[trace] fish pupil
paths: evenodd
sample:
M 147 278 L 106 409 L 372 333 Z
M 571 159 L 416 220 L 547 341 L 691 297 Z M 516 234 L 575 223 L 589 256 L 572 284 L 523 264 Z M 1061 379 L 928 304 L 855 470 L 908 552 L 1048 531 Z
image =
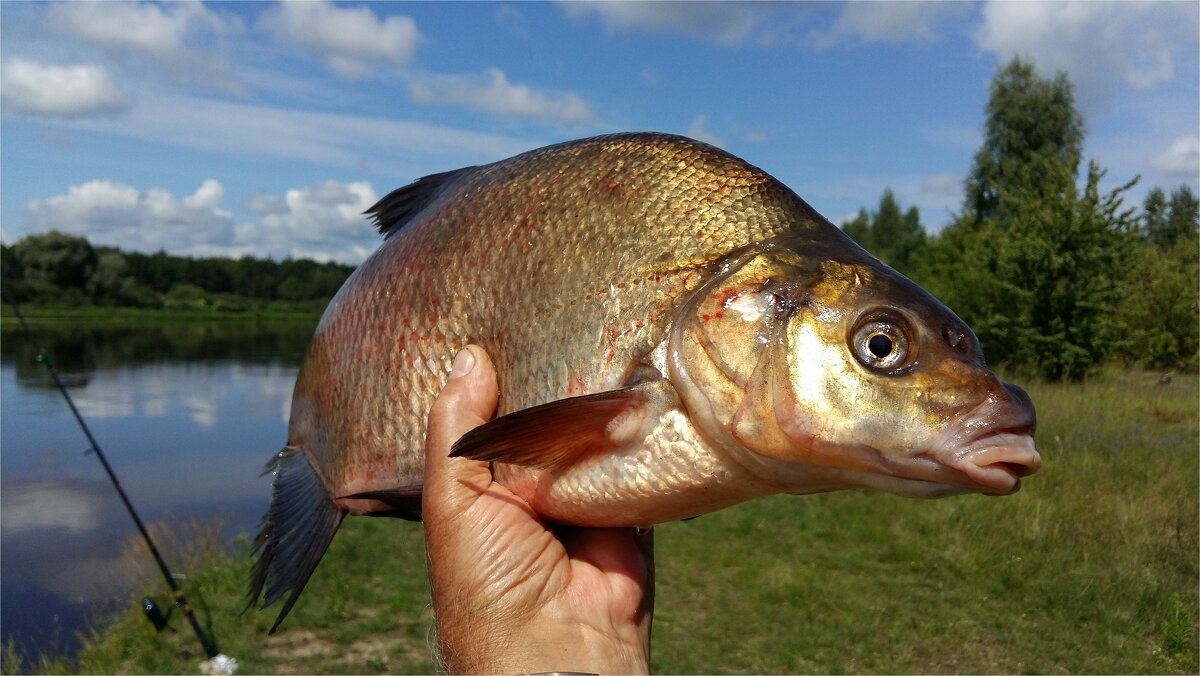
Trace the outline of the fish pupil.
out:
M 867 345 L 868 349 L 876 358 L 883 359 L 892 353 L 894 345 L 892 339 L 886 335 L 877 333 L 869 338 Z

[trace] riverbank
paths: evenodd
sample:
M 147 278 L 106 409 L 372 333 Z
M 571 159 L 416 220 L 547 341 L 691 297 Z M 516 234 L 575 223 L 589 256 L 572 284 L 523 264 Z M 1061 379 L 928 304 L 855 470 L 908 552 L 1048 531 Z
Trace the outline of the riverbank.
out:
M 768 498 L 656 530 L 658 581 L 654 627 L 655 672 L 772 672 L 811 673 L 988 672 L 1197 673 L 1200 462 L 1198 455 L 1200 383 L 1195 373 L 1177 374 L 1165 385 L 1157 373 L 1111 370 L 1079 384 L 1033 384 L 1028 388 L 1039 411 L 1038 443 L 1046 464 L 1016 496 L 1001 498 L 970 496 L 923 502 L 863 491 Z M 222 554 L 186 566 L 185 590 L 221 651 L 239 660 L 243 673 L 427 673 L 436 669 L 429 648 L 430 620 L 420 527 L 396 520 L 349 518 L 291 614 L 274 637 L 266 635 L 275 610 L 242 612 L 250 564 L 248 536 L 239 538 Z M 193 673 L 204 655 L 178 611 L 171 617 L 175 632 L 156 633 L 136 605 L 141 593 L 130 595 L 128 608 L 86 636 L 76 664 L 46 658 L 42 672 Z M 168 606 L 162 580 L 147 574 L 146 590 Z

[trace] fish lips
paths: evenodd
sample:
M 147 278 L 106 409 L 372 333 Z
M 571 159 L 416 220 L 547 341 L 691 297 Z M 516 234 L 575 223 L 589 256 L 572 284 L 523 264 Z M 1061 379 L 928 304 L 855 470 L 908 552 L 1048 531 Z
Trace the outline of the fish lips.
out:
M 1041 460 L 1030 435 L 1006 431 L 985 435 L 965 446 L 957 446 L 949 452 L 930 451 L 907 457 L 894 457 L 868 447 L 859 447 L 843 466 L 857 473 L 862 485 L 913 497 L 940 497 L 973 492 L 996 496 L 1013 494 L 1019 490 L 1021 478 L 1030 475 L 1040 467 Z
M 1036 428 L 1036 417 L 1031 399 L 1020 387 L 1001 382 L 1003 395 L 988 397 L 962 420 L 944 433 L 936 440 L 931 451 L 923 455 L 952 471 L 952 482 L 990 495 L 1008 495 L 1020 489 L 1020 479 L 1036 472 L 1041 467 L 1042 461 L 1032 438 Z
M 1020 489 L 1020 479 L 1037 471 L 1043 462 L 1035 447 L 1032 435 L 1012 432 L 1000 432 L 987 435 L 946 456 L 934 453 L 929 456 L 952 472 L 940 479 L 989 495 L 1007 495 Z
M 912 497 L 938 497 L 973 492 L 991 495 L 1008 495 L 1020 489 L 1020 479 L 1037 471 L 1043 463 L 1032 438 L 1036 423 L 1032 401 L 1019 387 L 1005 385 L 992 390 L 980 404 L 959 412 L 945 430 L 909 449 L 889 449 L 861 443 L 840 443 L 799 432 L 786 425 L 780 427 L 796 447 L 807 449 L 800 464 L 810 468 L 796 473 L 798 479 L 773 464 L 777 471 L 788 476 L 782 483 L 796 483 L 800 490 L 792 486 L 785 488 L 788 492 L 810 492 L 811 482 L 802 481 L 815 467 L 833 471 L 833 479 L 844 479 L 846 484 L 870 487 Z

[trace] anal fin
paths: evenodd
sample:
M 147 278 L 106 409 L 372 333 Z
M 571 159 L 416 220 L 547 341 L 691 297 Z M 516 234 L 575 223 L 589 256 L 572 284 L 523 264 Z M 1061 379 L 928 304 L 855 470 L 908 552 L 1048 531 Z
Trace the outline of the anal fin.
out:
M 559 400 L 504 415 L 472 430 L 457 441 L 452 448 L 450 456 L 502 462 L 554 470 L 561 469 L 596 455 L 616 452 L 631 445 L 640 444 L 666 410 L 679 407 L 679 399 L 668 381 L 660 379 L 610 391 Z
M 263 610 L 287 594 L 285 602 L 270 630 L 272 634 L 292 608 L 330 543 L 346 513 L 335 505 L 304 453 L 299 448 L 286 447 L 267 463 L 264 473 L 274 473 L 270 505 L 255 540 L 254 552 L 258 556 L 251 575 L 249 591 L 249 607 L 263 596 Z

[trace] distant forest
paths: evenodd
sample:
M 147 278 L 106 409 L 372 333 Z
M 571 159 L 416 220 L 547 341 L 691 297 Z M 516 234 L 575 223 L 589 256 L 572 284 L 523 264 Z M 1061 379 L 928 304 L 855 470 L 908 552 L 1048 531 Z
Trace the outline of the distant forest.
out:
M 4 287 L 19 303 L 47 307 L 78 307 L 85 306 L 153 308 L 236 312 L 269 310 L 320 311 L 354 269 L 352 265 L 288 259 L 277 261 L 246 256 L 238 259 L 181 257 L 159 252 L 151 254 L 123 251 L 113 247 L 93 246 L 84 238 L 53 231 L 44 234 L 28 235 L 12 245 L 0 245 L 0 271 Z

